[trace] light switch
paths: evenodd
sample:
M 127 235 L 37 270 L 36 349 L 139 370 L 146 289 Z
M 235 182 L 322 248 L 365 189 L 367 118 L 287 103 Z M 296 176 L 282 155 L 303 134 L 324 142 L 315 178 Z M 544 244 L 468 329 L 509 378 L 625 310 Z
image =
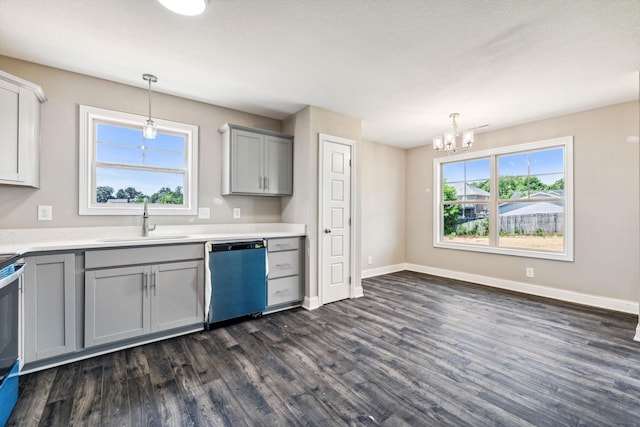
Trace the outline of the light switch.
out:
M 198 210 L 198 218 L 201 219 L 209 219 L 210 217 L 210 208 L 206 207 L 199 207 Z

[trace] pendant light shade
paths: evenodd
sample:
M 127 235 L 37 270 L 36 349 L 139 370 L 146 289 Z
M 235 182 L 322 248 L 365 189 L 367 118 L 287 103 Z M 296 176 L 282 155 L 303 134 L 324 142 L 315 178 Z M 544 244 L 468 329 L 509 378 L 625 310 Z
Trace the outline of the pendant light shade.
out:
M 148 118 L 143 127 L 143 137 L 146 139 L 155 139 L 157 135 L 157 124 L 153 120 L 151 116 L 151 82 L 157 82 L 157 77 L 153 75 L 149 74 L 143 74 L 143 80 L 148 81 L 149 85 L 148 92 L 148 113 L 149 111 Z
M 157 126 L 153 120 L 147 120 L 145 125 L 143 129 L 143 135 L 145 139 L 155 139 L 157 135 Z
M 196 16 L 202 14 L 205 10 L 207 6 L 208 0 L 158 0 L 162 5 L 171 11 L 178 14 L 186 16 Z

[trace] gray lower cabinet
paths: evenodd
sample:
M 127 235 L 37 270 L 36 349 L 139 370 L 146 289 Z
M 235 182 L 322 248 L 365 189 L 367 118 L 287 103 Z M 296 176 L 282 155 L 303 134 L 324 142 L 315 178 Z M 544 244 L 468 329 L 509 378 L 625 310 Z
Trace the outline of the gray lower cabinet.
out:
M 204 263 L 203 259 L 90 269 L 97 264 L 103 266 L 112 262 L 125 263 L 140 260 L 152 260 L 157 256 L 173 259 L 192 255 L 183 254 L 185 247 L 174 248 L 166 247 L 162 255 L 156 249 L 146 248 L 88 252 L 85 256 L 86 269 L 85 277 L 85 348 L 143 336 L 152 333 L 193 325 L 202 325 L 204 321 Z M 199 245 L 194 250 L 202 257 L 203 249 Z
M 37 361 L 72 352 L 76 350 L 76 310 L 75 253 L 36 256 L 24 258 L 27 265 L 25 272 L 24 285 L 24 347 L 26 363 Z
M 290 307 L 299 304 L 303 297 L 302 280 L 303 261 L 301 248 L 303 247 L 302 242 L 302 238 L 296 237 L 291 238 L 279 238 L 267 240 L 268 255 L 268 266 L 269 264 L 267 287 L 267 311 Z

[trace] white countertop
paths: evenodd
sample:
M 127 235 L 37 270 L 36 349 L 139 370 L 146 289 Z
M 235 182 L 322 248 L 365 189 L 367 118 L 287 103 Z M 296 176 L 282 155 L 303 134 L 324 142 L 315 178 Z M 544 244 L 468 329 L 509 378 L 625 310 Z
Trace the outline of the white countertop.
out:
M 306 234 L 306 226 L 302 224 L 278 223 L 254 223 L 250 224 L 227 224 L 158 226 L 156 230 L 149 233 L 149 237 L 141 237 L 141 226 L 112 227 L 42 228 L 18 229 L 0 229 L 0 254 L 9 254 L 13 253 L 21 255 L 34 252 L 115 247 L 120 247 L 198 242 L 303 236 Z

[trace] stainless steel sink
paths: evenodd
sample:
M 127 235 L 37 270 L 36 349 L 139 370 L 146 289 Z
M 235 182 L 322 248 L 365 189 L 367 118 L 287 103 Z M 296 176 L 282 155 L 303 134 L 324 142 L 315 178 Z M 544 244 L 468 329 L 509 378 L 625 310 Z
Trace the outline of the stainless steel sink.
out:
M 184 239 L 188 237 L 187 235 L 158 235 L 154 236 L 141 236 L 121 237 L 102 239 L 98 239 L 99 242 L 144 242 L 158 240 L 177 240 Z

